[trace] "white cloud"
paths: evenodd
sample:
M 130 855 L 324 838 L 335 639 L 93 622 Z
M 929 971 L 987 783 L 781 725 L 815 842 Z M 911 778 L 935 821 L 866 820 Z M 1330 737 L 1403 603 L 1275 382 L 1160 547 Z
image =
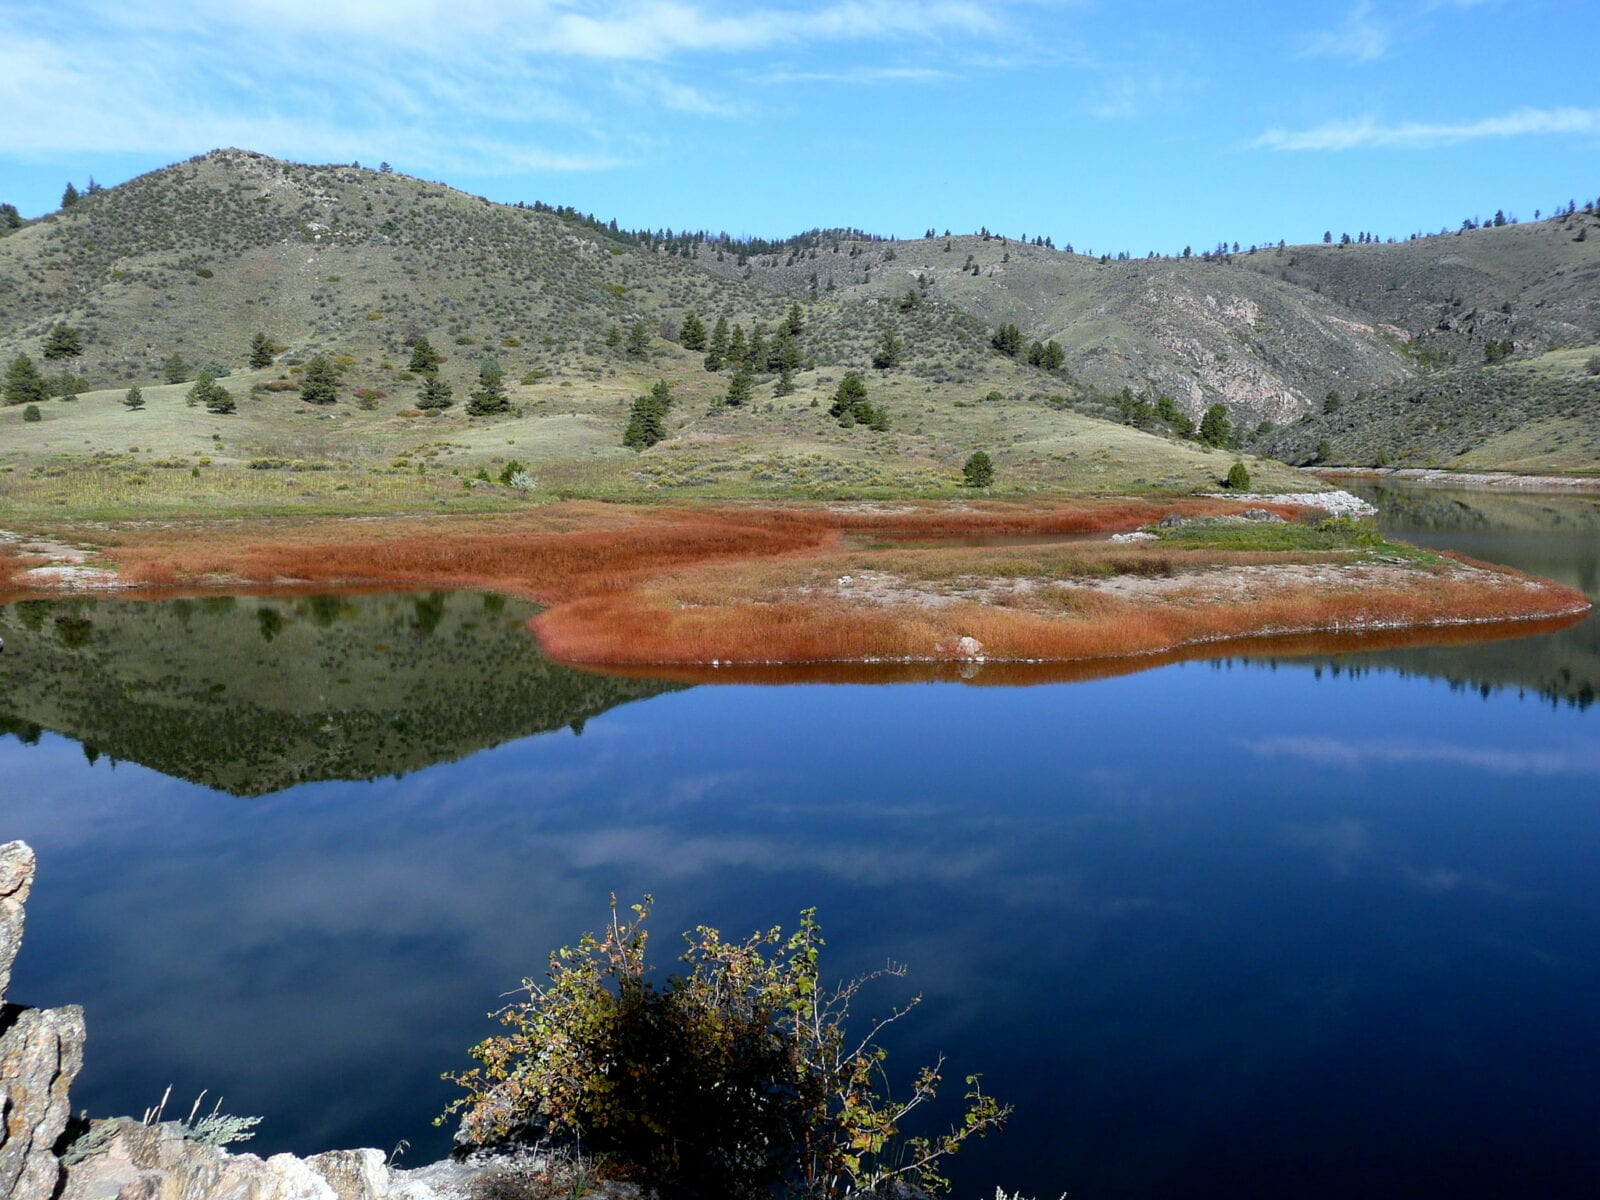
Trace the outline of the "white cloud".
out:
M 741 116 L 742 107 L 717 94 L 716 79 L 697 61 L 691 77 L 687 60 L 781 51 L 790 56 L 848 43 L 870 46 L 992 43 L 1006 28 L 1012 4 L 988 5 L 960 0 L 829 0 L 809 5 L 739 6 L 727 0 L 371 0 L 142 0 L 10 0 L 0 18 L 0 155 L 29 156 L 113 152 L 181 157 L 217 146 L 237 145 L 283 156 L 333 161 L 384 157 L 410 171 L 580 171 L 613 168 L 652 143 L 651 114 L 668 113 L 708 118 Z M 819 80 L 919 84 L 943 75 L 933 67 L 847 67 L 811 72 Z M 761 69 L 740 61 L 740 76 L 753 81 Z M 585 65 L 610 63 L 610 71 L 585 70 Z
M 1436 765 L 1514 775 L 1600 775 L 1600 754 L 1595 746 L 1585 745 L 1571 749 L 1521 750 L 1447 743 L 1381 739 L 1341 739 L 1325 736 L 1281 736 L 1240 740 L 1241 747 L 1259 757 L 1287 757 L 1321 766 L 1354 769 L 1399 765 Z
M 828 71 L 811 71 L 782 69 L 745 73 L 752 82 L 777 85 L 819 83 L 842 85 L 863 85 L 887 83 L 933 83 L 948 80 L 955 77 L 952 72 L 938 68 L 908 67 L 873 67 L 864 66 Z
M 1307 43 L 1303 51 L 1303 56 L 1345 58 L 1360 62 L 1369 62 L 1383 57 L 1388 51 L 1392 38 L 1389 28 L 1375 17 L 1372 4 L 1366 0 L 1361 0 L 1339 26 L 1313 36 Z
M 1271 129 L 1251 142 L 1253 147 L 1292 151 L 1338 151 L 1356 149 L 1423 149 L 1483 139 L 1543 135 L 1600 133 L 1600 109 L 1567 107 L 1552 109 L 1523 108 L 1503 115 L 1464 122 L 1420 122 L 1382 123 L 1371 117 L 1328 123 L 1301 131 Z

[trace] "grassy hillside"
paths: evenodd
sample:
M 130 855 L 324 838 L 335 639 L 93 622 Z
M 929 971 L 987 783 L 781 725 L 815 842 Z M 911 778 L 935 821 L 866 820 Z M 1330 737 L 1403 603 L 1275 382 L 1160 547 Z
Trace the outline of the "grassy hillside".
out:
M 1437 467 L 1465 470 L 1505 470 L 1544 474 L 1586 474 L 1600 470 L 1600 373 L 1590 373 L 1590 363 L 1600 346 L 1519 355 L 1496 364 L 1438 367 L 1394 387 L 1354 396 L 1290 425 L 1270 430 L 1251 441 L 1256 451 L 1298 464 L 1325 462 L 1364 466 Z
M 662 491 L 807 495 L 954 494 L 963 460 L 980 447 L 995 457 L 1002 491 L 1210 487 L 1229 465 L 1133 405 L 1133 392 L 1169 396 L 1192 417 L 1221 401 L 1251 448 L 1301 461 L 1366 462 L 1381 452 L 1419 462 L 1545 462 L 1543 447 L 1586 422 L 1584 379 L 1528 365 L 1527 355 L 1600 342 L 1600 237 L 1577 241 L 1588 215 L 1391 246 L 1299 247 L 1181 259 L 1105 261 L 988 235 L 896 241 L 818 232 L 758 252 L 712 239 L 623 235 L 571 212 L 495 204 L 432 182 L 349 166 L 303 166 L 227 149 L 92 194 L 0 240 L 0 362 L 25 351 L 58 378 L 39 421 L 0 408 L 0 498 L 18 510 L 118 512 L 212 503 L 235 509 L 481 507 L 526 499 L 464 486 L 466 477 L 522 461 L 545 492 L 642 497 Z M 711 372 L 681 338 L 686 316 L 772 334 L 795 304 L 801 311 L 795 392 L 776 397 L 773 374 L 757 375 L 751 404 L 721 410 L 732 369 Z M 222 418 L 182 404 L 186 388 L 161 386 L 166 361 L 176 354 L 191 376 L 207 362 L 226 366 L 240 412 Z M 675 388 L 665 441 L 641 455 L 621 447 L 630 401 L 662 378 Z M 861 370 L 892 431 L 842 430 L 826 413 L 844 371 Z M 421 380 L 408 372 L 409 344 L 422 335 L 440 349 L 457 407 L 431 418 L 417 411 Z M 461 410 L 484 359 L 493 356 L 511 386 L 512 414 L 470 421 Z M 1006 323 L 1064 348 L 1064 365 L 1049 371 L 994 351 L 989 336 Z M 341 368 L 341 403 L 316 409 L 295 396 L 304 362 L 324 352 Z M 82 333 L 80 354 L 43 363 L 48 333 L 60 322 Z M 1470 419 L 1416 397 L 1458 388 L 1490 416 Z M 268 370 L 244 370 L 250 339 L 263 333 L 281 348 Z M 1498 376 L 1480 369 L 1488 340 L 1515 346 Z M 123 412 L 116 400 L 134 382 L 146 390 L 146 412 Z M 890 335 L 903 347 L 898 363 L 874 370 L 874 353 Z M 1279 467 L 1252 467 L 1266 486 L 1305 486 Z M 1329 392 L 1362 420 L 1321 420 Z M 1577 470 L 1595 461 L 1585 442 L 1557 455 Z
M 525 624 L 534 610 L 524 602 L 492 595 L 438 593 L 424 596 L 264 597 L 143 602 L 102 600 L 28 601 L 0 607 L 0 633 L 7 647 L 0 659 L 0 730 L 30 741 L 45 729 L 75 738 L 93 755 L 104 754 L 238 795 L 256 796 L 306 781 L 365 778 L 414 770 L 517 738 L 581 723 L 613 706 L 660 693 L 673 685 L 593 676 L 553 665 L 542 656 Z
M 1014 322 L 1029 339 L 1059 341 L 1067 355 L 1066 380 L 1054 386 L 1070 394 L 1074 383 L 1109 391 L 1129 387 L 1167 393 L 1194 417 L 1215 402 L 1227 403 L 1234 420 L 1249 424 L 1295 418 L 1331 385 L 1356 390 L 1404 378 L 1408 363 L 1392 346 L 1395 333 L 1306 289 L 1217 261 L 1178 259 L 1103 261 L 998 237 L 966 236 L 891 243 L 824 236 L 798 256 L 752 256 L 741 269 L 731 256 L 700 255 L 706 269 L 794 294 L 809 294 L 814 275 L 825 293 L 873 297 L 891 303 L 910 291 L 975 315 L 988 330 Z
M 717 412 L 731 371 L 711 372 L 675 339 L 686 314 L 773 330 L 795 298 L 706 270 L 703 261 L 612 235 L 574 215 L 492 204 L 437 184 L 351 167 L 302 167 L 239 151 L 218 151 L 86 197 L 69 210 L 25 227 L 0 243 L 0 359 L 24 351 L 40 360 L 48 330 L 61 321 L 83 332 L 82 355 L 58 364 L 81 376 L 76 401 L 46 403 L 37 422 L 0 408 L 0 497 L 15 511 L 118 513 L 213 505 L 232 508 L 484 506 L 520 498 L 464 488 L 465 477 L 517 460 L 531 467 L 541 489 L 593 495 L 650 495 L 662 490 L 820 495 L 953 493 L 966 455 L 985 447 L 996 459 L 1001 490 L 1211 487 L 1232 461 L 1188 443 L 1105 425 L 1068 411 L 1065 381 L 991 351 L 985 321 L 936 298 L 907 309 L 867 293 L 804 296 L 795 393 L 775 398 L 772 375 L 758 376 L 752 405 Z M 207 361 L 226 366 L 239 413 L 222 417 L 184 406 L 185 386 L 160 386 L 163 362 L 176 352 L 194 369 Z M 630 401 L 661 378 L 676 392 L 667 441 L 639 456 L 621 446 Z M 873 400 L 890 410 L 892 433 L 843 430 L 826 413 L 844 370 L 866 371 Z M 414 409 L 421 381 L 407 372 L 408 343 L 421 334 L 447 355 L 440 375 L 454 388 L 457 407 L 431 418 Z M 487 355 L 502 365 L 516 406 L 507 417 L 469 420 L 461 408 Z M 323 409 L 298 402 L 295 389 L 305 359 L 320 351 L 341 363 L 343 402 Z M 285 348 L 266 371 L 243 370 L 250 339 L 258 331 Z M 895 368 L 873 371 L 872 350 L 890 329 L 906 349 Z M 141 384 L 148 408 L 128 413 L 118 402 L 129 384 Z M 1281 469 L 1263 466 L 1262 483 L 1305 486 Z M 641 322 L 650 338 L 630 352 L 625 335 Z

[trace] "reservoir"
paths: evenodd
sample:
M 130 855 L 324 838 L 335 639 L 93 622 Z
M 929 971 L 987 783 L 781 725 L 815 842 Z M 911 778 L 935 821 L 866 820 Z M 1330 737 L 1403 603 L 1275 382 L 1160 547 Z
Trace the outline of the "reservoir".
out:
M 898 1082 L 942 1052 L 948 1097 L 972 1071 L 1017 1111 L 1006 1130 L 951 1160 L 956 1196 L 1106 1197 L 1595 1194 L 1600 1176 L 1600 618 L 1535 637 L 1428 648 L 1195 661 L 1071 683 L 1012 671 L 918 681 L 702 685 L 588 674 L 549 663 L 525 629 L 531 607 L 496 595 L 438 593 L 27 602 L 0 607 L 0 840 L 27 839 L 40 859 L 12 1000 L 85 1006 L 90 1040 L 73 1104 L 95 1116 L 142 1113 L 172 1085 L 171 1113 L 205 1089 L 230 1112 L 264 1117 L 250 1152 L 409 1144 L 398 1165 L 420 1165 L 448 1151 L 450 1130 L 431 1126 L 502 997 L 621 902 L 654 894 L 652 957 L 668 972 L 684 929 L 705 923 L 737 936 L 819 909 L 826 976 L 854 975 L 896 961 L 909 973 L 863 998 L 863 1017 L 920 993 L 923 1002 L 886 1040 Z M 1554 578 L 1600 597 L 1600 505 L 1593 499 L 1393 487 L 1369 490 L 1388 533 Z

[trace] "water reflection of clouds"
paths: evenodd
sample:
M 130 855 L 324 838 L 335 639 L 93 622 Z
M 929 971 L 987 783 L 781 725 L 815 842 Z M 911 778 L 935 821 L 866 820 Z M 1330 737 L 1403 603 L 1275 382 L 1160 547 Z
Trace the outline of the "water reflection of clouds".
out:
M 1434 765 L 1515 775 L 1600 775 L 1600 743 L 1576 744 L 1569 748 L 1548 748 L 1528 750 L 1382 738 L 1344 739 L 1320 735 L 1286 735 L 1236 740 L 1238 746 L 1257 757 L 1297 759 L 1323 766 L 1359 769 L 1377 766 Z

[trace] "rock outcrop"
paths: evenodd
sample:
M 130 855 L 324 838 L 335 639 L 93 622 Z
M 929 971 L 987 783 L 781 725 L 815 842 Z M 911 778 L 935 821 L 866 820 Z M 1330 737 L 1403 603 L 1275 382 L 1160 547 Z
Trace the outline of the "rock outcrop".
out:
M 394 1169 L 378 1149 L 332 1151 L 302 1159 L 286 1153 L 267 1157 L 233 1153 L 204 1139 L 202 1131 L 182 1122 L 147 1124 L 126 1117 L 95 1121 L 64 1140 L 71 1114 L 69 1090 L 82 1065 L 86 1029 L 81 1008 L 33 1009 L 5 1003 L 12 967 L 22 940 L 25 904 L 34 881 L 35 855 L 25 843 L 0 844 L 0 1200 L 473 1200 L 486 1194 L 528 1192 L 529 1180 L 546 1175 L 549 1164 L 536 1156 L 516 1155 L 437 1163 L 414 1170 Z M 631 1184 L 605 1183 L 588 1186 L 585 1193 L 599 1200 L 638 1200 L 641 1190 Z
M 539 1195 L 530 1182 L 543 1163 L 536 1159 L 489 1159 L 475 1163 L 447 1161 L 414 1170 L 392 1169 L 377 1149 L 333 1151 L 302 1159 L 285 1153 L 263 1158 L 250 1154 L 238 1154 L 193 1140 L 180 1122 L 149 1126 L 127 1118 L 94 1122 L 81 1145 L 83 1157 L 69 1168 L 61 1200 L 478 1200 L 487 1195 Z M 583 1192 L 596 1200 L 638 1200 L 642 1193 L 634 1184 L 594 1183 Z
M 71 1115 L 69 1089 L 82 1065 L 85 1032 L 82 1008 L 31 1009 L 5 1002 L 14 961 L 21 942 L 25 903 L 34 879 L 35 859 L 31 849 L 19 841 L 0 846 L 0 1195 L 15 1200 L 49 1200 L 56 1192 L 62 1170 L 54 1149 Z

